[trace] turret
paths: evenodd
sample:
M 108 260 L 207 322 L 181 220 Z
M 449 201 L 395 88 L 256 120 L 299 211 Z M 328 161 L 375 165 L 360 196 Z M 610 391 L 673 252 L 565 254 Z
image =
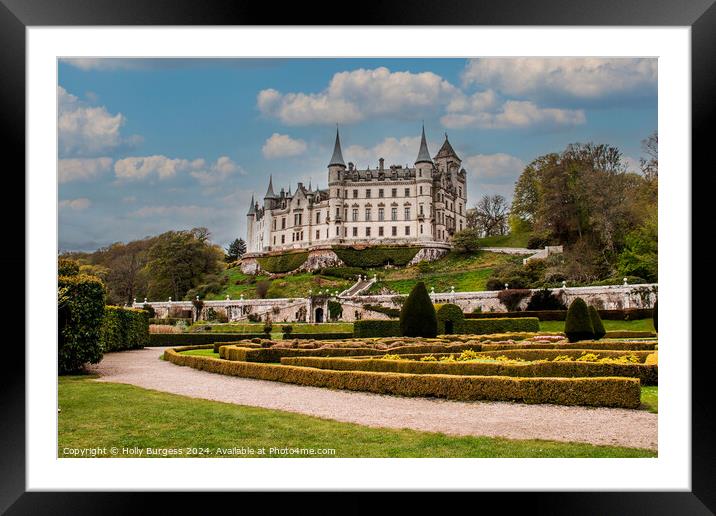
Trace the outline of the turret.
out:
M 427 180 L 431 179 L 431 174 L 433 167 L 433 162 L 430 156 L 427 145 L 424 127 L 423 125 L 419 152 L 415 162 L 416 174 L 416 180 Z
M 333 153 L 328 166 L 329 172 L 329 183 L 337 182 L 343 179 L 343 172 L 345 171 L 346 167 L 345 163 L 343 159 L 338 128 L 337 130 Z
M 269 210 L 274 208 L 279 197 L 274 193 L 272 181 L 272 176 L 270 176 L 269 186 L 266 193 L 264 197 L 264 208 Z

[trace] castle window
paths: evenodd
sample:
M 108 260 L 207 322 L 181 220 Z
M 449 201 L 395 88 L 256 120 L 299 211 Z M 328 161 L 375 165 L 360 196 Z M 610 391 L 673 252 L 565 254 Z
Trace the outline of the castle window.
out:
M 340 236 L 340 227 L 336 227 L 336 236 Z
M 419 190 L 420 195 L 424 194 L 423 193 L 423 187 L 421 186 L 420 185 Z
M 353 191 L 353 199 L 358 198 L 358 191 L 359 190 L 355 189 Z
M 378 211 L 378 219 L 379 221 L 383 221 L 384 219 L 384 208 L 379 208 Z
M 396 221 L 397 219 L 397 208 L 393 207 L 392 209 L 391 207 L 391 219 L 392 221 Z
M 371 235 L 371 229 L 370 227 L 366 227 L 366 237 L 370 237 Z
M 379 236 L 384 236 L 384 229 L 381 225 L 378 229 L 379 229 Z
M 395 198 L 396 196 L 397 198 L 397 188 L 393 188 L 391 191 L 391 196 Z
M 410 220 L 410 207 L 406 207 L 404 210 L 405 220 Z
M 344 198 L 347 199 L 348 197 L 347 189 L 345 189 L 344 192 Z
M 340 208 L 336 208 L 336 219 L 339 219 L 340 217 Z
M 352 229 L 352 233 L 353 237 L 357 237 L 358 235 L 358 229 L 357 227 L 353 227 Z
M 410 235 L 410 228 L 409 226 L 405 226 L 405 234 L 406 236 Z
M 405 197 L 409 197 L 410 195 L 410 190 L 409 188 L 405 188 Z
M 319 240 L 320 238 L 320 231 L 318 230 L 317 229 L 315 235 L 316 240 Z
M 371 189 L 367 189 L 366 192 L 366 198 L 370 199 L 371 197 Z
M 383 189 L 379 189 L 378 192 L 378 196 L 379 198 L 383 198 L 384 196 L 384 191 Z
M 459 226 L 461 232 L 463 229 L 463 223 L 461 219 Z
M 320 210 L 319 212 L 316 213 L 316 224 L 320 224 L 321 214 Z
M 295 214 L 294 217 L 294 225 L 296 226 L 300 226 L 302 223 L 302 215 L 300 214 Z
M 353 209 L 352 212 L 352 221 L 356 222 L 357 220 L 358 222 L 358 209 Z
M 420 225 L 420 234 L 423 234 L 423 225 Z
M 281 237 L 281 244 L 284 244 L 285 242 L 285 235 L 282 234 Z
M 424 215 L 424 206 L 425 205 L 421 204 L 419 206 L 419 211 L 420 215 Z
M 272 228 L 275 232 L 276 228 L 276 219 L 274 219 L 272 223 Z
M 371 210 L 370 208 L 366 208 L 365 211 L 365 220 L 367 221 L 371 221 Z
M 281 224 L 281 228 L 282 230 L 286 228 L 286 218 L 284 217 L 283 216 Z
M 397 236 L 397 226 L 392 226 L 391 230 L 392 236 Z
M 273 239 L 273 243 L 275 246 L 276 242 L 276 236 L 274 236 Z

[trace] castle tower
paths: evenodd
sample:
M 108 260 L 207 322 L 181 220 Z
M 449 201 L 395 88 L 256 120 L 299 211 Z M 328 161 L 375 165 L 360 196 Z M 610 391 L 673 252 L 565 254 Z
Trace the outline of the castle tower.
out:
M 254 252 L 254 228 L 256 216 L 255 203 L 254 195 L 252 194 L 249 210 L 247 214 L 247 250 L 250 252 Z
M 328 166 L 329 200 L 329 218 L 333 223 L 329 229 L 330 239 L 335 241 L 343 237 L 343 224 L 342 215 L 344 212 L 344 206 L 343 199 L 341 195 L 341 185 L 345 180 L 345 174 L 346 166 L 343 159 L 338 129 L 337 129 L 333 153 Z
M 417 218 L 417 235 L 420 240 L 431 240 L 433 236 L 432 211 L 432 176 L 434 165 L 429 153 L 426 140 L 424 125 L 423 126 L 420 146 L 417 158 L 415 162 L 416 174 L 416 190 L 417 204 L 416 208 Z
M 272 176 L 271 174 L 268 188 L 266 193 L 264 197 L 264 208 L 268 210 L 275 208 L 278 200 L 278 196 L 274 193 L 272 181 Z

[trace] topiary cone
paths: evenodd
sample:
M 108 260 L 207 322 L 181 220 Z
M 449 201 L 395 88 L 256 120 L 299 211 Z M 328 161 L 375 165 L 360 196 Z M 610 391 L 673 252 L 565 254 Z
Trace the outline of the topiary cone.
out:
M 424 283 L 419 281 L 412 290 L 406 300 L 401 310 L 400 317 L 400 328 L 402 336 L 419 337 L 436 337 L 438 324 L 435 310 Z
M 654 303 L 653 314 L 653 325 L 656 332 L 658 332 L 657 320 L 658 318 L 658 309 L 657 307 L 658 301 Z
M 594 332 L 594 338 L 598 340 L 606 335 L 606 331 L 603 324 L 600 316 L 597 310 L 593 305 L 588 307 L 590 318 Z
M 576 298 L 571 304 L 567 312 L 565 324 L 565 333 L 570 342 L 576 342 L 582 340 L 588 340 L 594 338 L 594 330 L 588 308 L 586 302 L 581 298 Z

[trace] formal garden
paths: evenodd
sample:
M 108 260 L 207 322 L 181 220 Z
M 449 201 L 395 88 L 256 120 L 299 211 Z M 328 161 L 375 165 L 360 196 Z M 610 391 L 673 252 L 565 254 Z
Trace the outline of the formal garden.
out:
M 82 274 L 70 263 L 61 268 L 59 287 L 60 456 L 67 456 L 66 450 L 90 441 L 109 443 L 118 440 L 143 447 L 166 446 L 176 439 L 200 445 L 213 442 L 218 450 L 238 435 L 243 443 L 260 443 L 263 437 L 280 435 L 286 442 L 334 444 L 344 456 L 656 456 L 655 447 L 606 446 L 577 442 L 452 435 L 391 428 L 374 428 L 294 413 L 222 403 L 113 383 L 96 383 L 96 365 L 105 353 L 162 347 L 157 356 L 163 360 L 147 369 L 166 367 L 215 373 L 201 382 L 221 377 L 268 381 L 275 385 L 321 388 L 322 392 L 349 392 L 386 395 L 396 399 L 440 399 L 455 402 L 509 402 L 508 406 L 537 405 L 615 409 L 649 413 L 657 411 L 658 373 L 657 308 L 638 311 L 599 311 L 577 298 L 566 310 L 481 314 L 465 314 L 456 304 L 433 304 L 423 282 L 416 283 L 395 319 L 313 324 L 215 323 L 152 319 L 148 310 L 105 305 L 104 287 L 98 278 Z M 149 333 L 150 326 L 177 327 L 181 330 Z M 430 452 L 421 446 L 426 440 L 435 443 Z M 386 450 L 376 443 L 393 443 Z M 206 456 L 224 456 L 214 451 Z

